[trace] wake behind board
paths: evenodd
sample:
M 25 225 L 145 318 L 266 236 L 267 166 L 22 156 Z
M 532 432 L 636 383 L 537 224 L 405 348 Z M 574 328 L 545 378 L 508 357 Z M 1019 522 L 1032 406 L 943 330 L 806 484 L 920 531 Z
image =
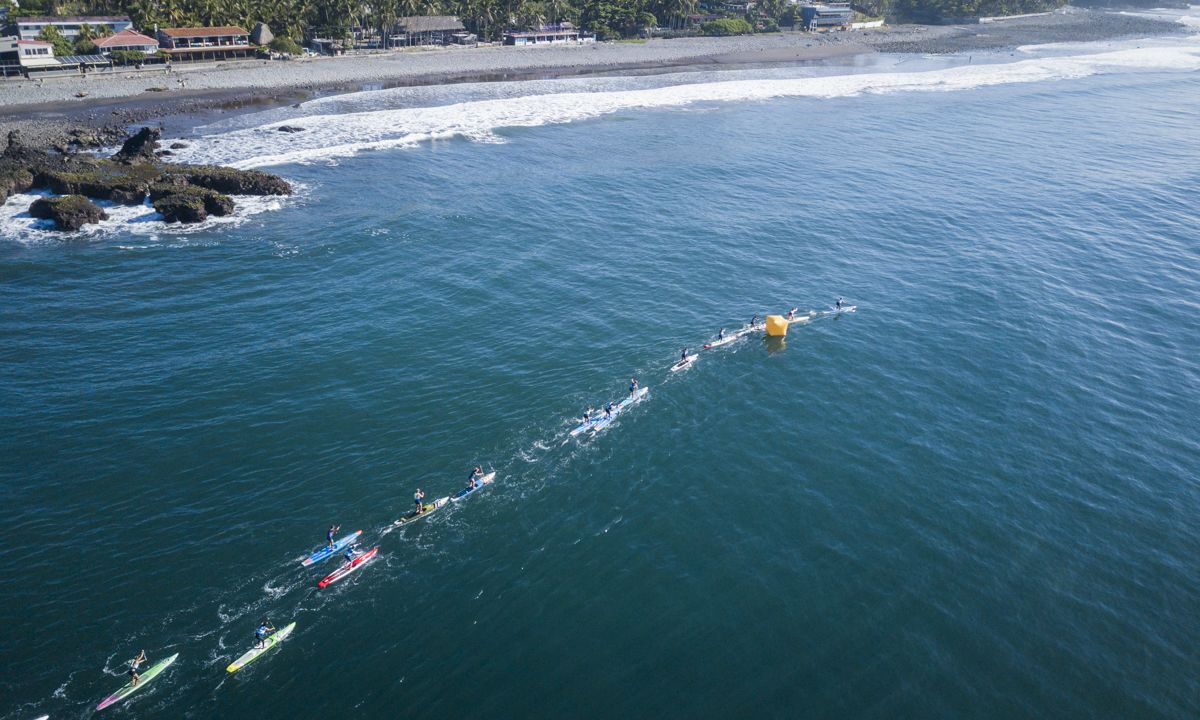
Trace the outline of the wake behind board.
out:
M 230 664 L 227 668 L 227 672 L 233 673 L 241 669 L 261 656 L 287 637 L 294 630 L 296 623 L 292 621 L 291 623 L 267 637 L 264 641 L 263 647 L 259 648 L 253 648 L 245 653 Z
M 468 486 L 451 496 L 450 500 L 456 502 L 461 500 L 472 494 L 488 484 L 492 483 L 496 476 L 495 470 L 493 472 L 486 474 L 476 481 L 475 487 Z
M 145 671 L 140 674 L 140 679 L 135 686 L 132 680 L 116 692 L 102 700 L 97 706 L 97 711 L 102 710 L 130 696 L 144 687 L 160 674 L 178 658 L 179 654 L 177 653 L 152 665 Z
M 428 516 L 437 510 L 445 506 L 450 500 L 449 496 L 436 499 L 431 503 L 425 503 L 422 507 L 422 512 L 418 514 L 414 510 L 392 523 L 393 528 L 405 525 Z
M 362 534 L 363 530 L 358 530 L 353 533 L 347 535 L 340 539 L 336 540 L 333 547 L 326 546 L 314 552 L 310 557 L 303 560 L 302 565 L 307 567 L 326 559 L 340 551 L 355 541 Z

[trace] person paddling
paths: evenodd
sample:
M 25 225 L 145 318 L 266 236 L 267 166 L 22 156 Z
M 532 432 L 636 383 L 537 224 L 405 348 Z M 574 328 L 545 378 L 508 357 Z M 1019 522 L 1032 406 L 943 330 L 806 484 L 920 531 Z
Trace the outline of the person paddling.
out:
M 639 383 L 635 376 L 630 381 L 629 393 L 631 396 L 639 389 Z
M 720 340 L 724 339 L 726 332 L 724 327 L 720 328 L 718 334 L 717 339 Z
M 360 554 L 359 545 L 358 543 L 353 543 L 345 550 L 344 557 L 347 562 L 351 562 Z
M 614 405 L 610 400 L 606 405 L 604 409 L 605 417 L 611 417 L 613 413 L 614 409 Z
M 843 298 L 839 297 L 836 302 L 835 305 L 836 309 L 840 310 L 843 306 Z
M 255 632 L 255 648 L 260 649 L 265 647 L 267 637 L 276 630 L 267 618 L 264 618 L 258 627 Z
M 681 352 L 680 361 L 681 364 L 687 361 L 689 356 L 688 355 L 688 348 L 684 347 Z
M 418 488 L 414 494 L 415 509 L 414 514 L 418 515 L 422 513 L 424 508 L 423 501 L 425 495 L 422 490 Z
M 144 649 L 139 652 L 138 656 L 131 660 L 127 673 L 131 680 L 131 685 L 137 685 L 140 681 L 140 676 L 137 670 L 141 663 L 146 661 L 147 657 Z
M 793 320 L 795 313 L 795 312 L 799 309 L 795 307 L 788 311 L 787 316 L 786 316 L 789 322 Z
M 336 525 L 331 525 L 327 533 L 327 537 L 328 549 L 333 550 L 335 546 L 334 535 L 340 530 L 340 526 Z
M 758 321 L 759 317 L 757 313 L 752 318 L 750 325 L 752 328 L 758 325 Z
M 473 469 L 469 478 L 469 483 L 468 487 L 473 491 L 478 485 L 478 481 L 482 478 L 483 474 L 481 466 L 475 466 Z

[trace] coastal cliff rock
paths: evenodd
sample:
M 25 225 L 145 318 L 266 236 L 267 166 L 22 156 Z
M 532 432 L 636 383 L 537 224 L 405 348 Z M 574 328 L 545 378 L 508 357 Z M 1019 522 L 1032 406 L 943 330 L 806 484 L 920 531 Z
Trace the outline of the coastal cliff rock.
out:
M 62 210 L 52 209 L 50 201 L 35 203 L 40 213 L 58 213 L 54 218 L 61 229 L 77 229 L 84 222 L 96 222 L 104 213 L 86 198 L 102 199 L 125 205 L 141 205 L 149 193 L 153 206 L 170 222 L 200 222 L 210 215 L 221 216 L 232 213 L 235 207 L 231 195 L 291 195 L 291 185 L 278 176 L 255 170 L 240 170 L 218 166 L 163 163 L 156 155 L 161 134 L 154 128 L 143 128 L 127 141 L 112 159 L 82 154 L 58 154 L 26 146 L 17 132 L 9 133 L 7 148 L 0 155 L 0 203 L 14 193 L 26 192 L 34 188 L 45 188 L 72 201 L 60 203 Z
M 40 198 L 30 205 L 29 212 L 33 217 L 54 220 L 58 229 L 65 231 L 77 231 L 87 224 L 96 223 L 109 217 L 104 211 L 87 198 L 79 195 L 68 195 L 55 198 Z

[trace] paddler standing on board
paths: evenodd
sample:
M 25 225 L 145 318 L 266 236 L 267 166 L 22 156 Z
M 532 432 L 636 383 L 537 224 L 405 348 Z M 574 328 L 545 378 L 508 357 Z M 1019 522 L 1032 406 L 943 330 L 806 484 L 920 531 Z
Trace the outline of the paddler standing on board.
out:
M 478 481 L 482 478 L 483 474 L 481 466 L 475 466 L 470 474 L 468 487 L 472 490 L 476 489 L 478 485 Z
M 724 329 L 723 327 L 719 329 L 717 340 L 721 340 L 724 339 L 725 335 L 725 327 Z
M 335 546 L 334 535 L 340 530 L 340 526 L 336 525 L 331 525 L 327 533 L 327 537 L 328 549 L 333 550 Z
M 140 681 L 140 676 L 137 669 L 141 663 L 146 661 L 147 657 L 144 649 L 139 652 L 138 656 L 131 661 L 130 666 L 127 671 L 128 676 L 131 678 L 131 685 L 136 686 Z
M 614 405 L 610 400 L 606 405 L 604 409 L 605 417 L 611 417 L 614 409 Z
M 358 543 L 353 543 L 345 550 L 344 557 L 347 562 L 352 562 L 360 553 Z
M 629 395 L 632 396 L 639 388 L 639 383 L 635 376 L 630 380 Z
M 423 512 L 424 507 L 423 502 L 425 495 L 419 487 L 414 494 L 415 509 L 414 514 L 419 515 Z
M 255 648 L 260 649 L 264 648 L 266 644 L 265 642 L 268 636 L 276 630 L 274 626 L 270 622 L 268 618 L 264 618 L 258 627 L 255 632 Z
M 795 307 L 787 312 L 786 318 L 789 322 L 793 320 L 795 312 L 799 309 Z
M 750 325 L 751 329 L 752 328 L 758 325 L 758 321 L 759 317 L 758 314 L 754 314 L 752 318 Z
M 836 300 L 835 306 L 838 310 L 842 309 L 843 305 L 843 299 L 844 298 L 840 297 Z

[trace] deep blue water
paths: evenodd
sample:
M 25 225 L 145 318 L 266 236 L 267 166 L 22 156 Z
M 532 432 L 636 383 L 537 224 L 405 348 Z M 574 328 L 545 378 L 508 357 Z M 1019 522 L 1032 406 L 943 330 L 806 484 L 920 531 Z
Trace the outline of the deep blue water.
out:
M 497 129 L 501 144 L 452 139 L 273 169 L 304 187 L 280 209 L 191 233 L 104 233 L 85 240 L 0 241 L 0 499 L 4 512 L 0 718 L 87 717 L 138 649 L 180 661 L 109 716 L 166 718 L 444 717 L 1187 718 L 1200 715 L 1200 481 L 1200 319 L 1200 74 L 1139 71 L 945 92 L 790 98 L 625 110 L 563 124 Z M 856 314 L 794 327 L 784 342 L 750 338 L 668 375 L 674 356 L 759 313 L 824 307 L 840 294 L 861 307 Z M 360 529 L 382 558 L 327 591 L 298 565 L 333 522 Z M 408 509 L 417 485 L 431 497 L 452 494 L 477 462 L 498 470 L 497 484 L 401 532 L 379 532 Z M 595 439 L 563 443 L 581 410 L 621 395 L 634 374 L 651 394 Z M 298 628 L 278 649 L 232 678 L 224 673 L 263 615 Z

